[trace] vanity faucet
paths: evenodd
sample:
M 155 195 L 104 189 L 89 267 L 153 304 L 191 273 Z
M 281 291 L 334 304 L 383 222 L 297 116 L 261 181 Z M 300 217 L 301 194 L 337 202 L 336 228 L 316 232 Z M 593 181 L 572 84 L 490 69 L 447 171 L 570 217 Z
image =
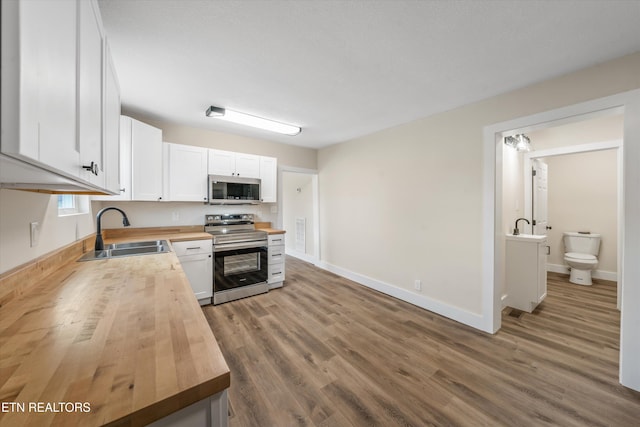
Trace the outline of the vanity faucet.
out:
M 520 233 L 518 226 L 518 222 L 522 220 L 526 221 L 527 224 L 530 224 L 529 220 L 528 220 L 525 218 L 518 218 L 515 222 L 515 227 L 513 231 L 513 235 L 519 235 Z

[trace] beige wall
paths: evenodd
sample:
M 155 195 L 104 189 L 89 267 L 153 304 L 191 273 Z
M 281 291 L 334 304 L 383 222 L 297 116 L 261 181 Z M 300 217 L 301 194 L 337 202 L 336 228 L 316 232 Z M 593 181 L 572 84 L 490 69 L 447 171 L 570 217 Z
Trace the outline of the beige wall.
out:
M 623 139 L 623 115 L 617 115 L 601 117 L 579 122 L 553 127 L 532 132 L 527 134 L 531 139 L 534 151 L 546 150 L 547 149 L 600 142 Z
M 590 68 L 443 113 L 320 150 L 318 157 L 320 196 L 321 259 L 327 264 L 442 304 L 455 310 L 481 314 L 482 296 L 483 130 L 485 126 L 629 90 L 640 88 L 640 52 Z M 414 279 L 422 280 L 422 291 L 413 291 Z
M 549 189 L 548 193 L 549 219 L 553 228 L 548 232 L 548 243 L 551 247 L 551 254 L 548 259 L 548 264 L 563 265 L 564 247 L 561 234 L 565 231 L 588 231 L 602 235 L 598 266 L 597 270 L 616 273 L 617 269 L 617 150 L 601 151 L 560 156 L 544 159 L 549 166 Z
M 32 192 L 0 189 L 0 274 L 56 249 L 71 243 L 94 232 L 93 217 L 91 212 L 82 214 L 59 217 L 57 207 L 57 196 Z M 30 222 L 38 222 L 40 226 L 39 238 L 36 246 L 30 247 Z

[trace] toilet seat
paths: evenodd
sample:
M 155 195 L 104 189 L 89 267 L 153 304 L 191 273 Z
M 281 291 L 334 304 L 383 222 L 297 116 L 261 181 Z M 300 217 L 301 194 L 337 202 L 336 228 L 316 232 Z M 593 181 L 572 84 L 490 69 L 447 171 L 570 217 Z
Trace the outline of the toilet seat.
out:
M 588 254 L 569 252 L 571 253 L 565 253 L 565 259 L 572 259 L 581 262 L 597 261 L 597 259 L 594 255 Z

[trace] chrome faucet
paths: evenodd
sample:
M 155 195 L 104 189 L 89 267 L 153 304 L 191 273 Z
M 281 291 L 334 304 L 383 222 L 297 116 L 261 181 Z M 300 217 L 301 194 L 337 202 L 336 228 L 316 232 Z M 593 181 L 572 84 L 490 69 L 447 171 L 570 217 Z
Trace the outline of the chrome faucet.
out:
M 519 229 L 518 228 L 518 222 L 522 220 L 526 221 L 527 224 L 530 224 L 529 220 L 528 220 L 525 218 L 518 218 L 515 223 L 515 227 L 513 231 L 513 235 L 519 235 L 520 233 Z
M 99 251 L 104 250 L 104 246 L 101 229 L 101 218 L 104 213 L 109 210 L 117 210 L 122 214 L 123 218 L 123 224 L 125 227 L 130 226 L 130 223 L 125 212 L 118 208 L 114 207 L 106 207 L 99 211 L 96 217 L 97 228 L 96 233 L 95 247 L 95 251 Z

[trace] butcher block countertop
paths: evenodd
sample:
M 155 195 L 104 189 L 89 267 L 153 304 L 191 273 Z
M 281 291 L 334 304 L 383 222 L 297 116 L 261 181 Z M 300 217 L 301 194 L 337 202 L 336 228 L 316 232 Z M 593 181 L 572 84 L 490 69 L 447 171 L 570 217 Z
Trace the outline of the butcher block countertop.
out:
M 283 234 L 287 231 L 278 229 L 271 228 L 271 223 L 269 222 L 256 222 L 255 224 L 255 228 L 262 231 L 266 231 L 269 235 L 276 234 Z
M 230 384 L 229 369 L 175 254 L 175 252 L 83 262 L 70 262 L 32 286 L 30 291 L 7 302 L 0 310 L 0 426 L 144 425 L 228 388 Z M 108 238 L 106 242 L 155 239 L 190 240 L 212 238 L 206 232 Z

